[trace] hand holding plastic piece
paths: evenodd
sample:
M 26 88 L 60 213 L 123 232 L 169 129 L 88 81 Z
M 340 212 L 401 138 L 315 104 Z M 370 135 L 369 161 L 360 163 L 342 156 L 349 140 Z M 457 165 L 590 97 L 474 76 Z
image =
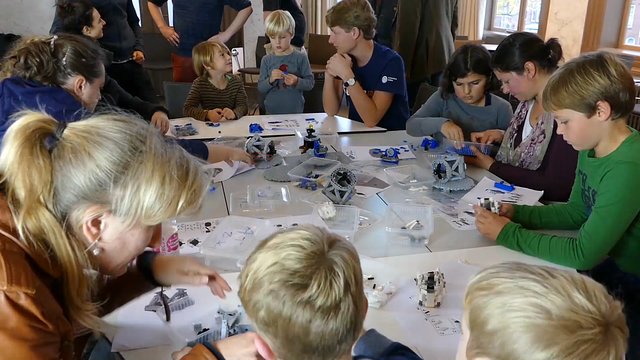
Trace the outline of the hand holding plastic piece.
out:
M 478 230 L 482 235 L 491 240 L 495 242 L 502 229 L 511 221 L 508 217 L 501 216 L 483 208 L 483 207 L 476 205 L 473 207 L 475 214 L 476 222 L 476 226 Z
M 454 145 L 457 149 L 464 145 L 461 143 L 464 141 L 464 137 L 462 129 L 452 121 L 450 120 L 444 123 L 441 127 L 440 132 L 448 139 L 454 141 Z
M 484 144 L 501 143 L 503 139 L 504 135 L 504 130 L 493 129 L 492 130 L 488 130 L 480 132 L 471 132 L 470 137 L 471 141 Z
M 500 210 L 499 215 L 505 217 L 509 219 L 513 219 L 515 213 L 515 209 L 513 205 L 509 204 L 501 203 L 500 206 Z
M 223 110 L 219 108 L 214 108 L 216 109 L 208 110 L 207 112 L 206 119 L 210 121 L 217 122 L 223 121 L 224 116 L 223 111 Z
M 483 153 L 478 149 L 474 146 L 469 146 L 474 155 L 473 157 L 465 156 L 465 163 L 471 165 L 487 170 L 488 170 L 495 161 L 492 157 Z
M 160 284 L 167 285 L 187 284 L 196 285 L 209 285 L 213 294 L 221 298 L 225 298 L 225 292 L 231 291 L 229 284 L 214 270 L 202 264 L 193 257 L 174 255 L 157 255 L 152 264 L 152 269 L 154 277 Z

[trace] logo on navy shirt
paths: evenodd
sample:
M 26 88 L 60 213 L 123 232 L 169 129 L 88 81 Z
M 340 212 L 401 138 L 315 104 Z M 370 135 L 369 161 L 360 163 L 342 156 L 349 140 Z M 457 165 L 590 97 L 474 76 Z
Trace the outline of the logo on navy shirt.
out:
M 393 82 L 393 81 L 397 81 L 397 78 L 384 75 L 381 79 L 382 83 Z

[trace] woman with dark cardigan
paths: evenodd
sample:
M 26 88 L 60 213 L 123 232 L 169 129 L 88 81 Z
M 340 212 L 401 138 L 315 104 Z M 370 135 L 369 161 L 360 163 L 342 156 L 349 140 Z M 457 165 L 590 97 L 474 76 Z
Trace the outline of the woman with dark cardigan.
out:
M 510 94 L 521 101 L 504 135 L 500 149 L 494 159 L 475 150 L 476 156 L 467 158 L 467 163 L 486 169 L 506 181 L 517 185 L 545 192 L 541 200 L 552 201 L 567 201 L 573 184 L 577 162 L 577 152 L 560 136 L 556 132 L 557 124 L 552 114 L 544 111 L 542 105 L 542 94 L 548 80 L 562 58 L 562 49 L 557 39 L 553 38 L 545 42 L 536 35 L 522 32 L 510 35 L 502 41 L 493 55 L 492 66 L 495 74 L 502 84 L 503 92 Z M 473 141 L 484 142 L 482 132 Z

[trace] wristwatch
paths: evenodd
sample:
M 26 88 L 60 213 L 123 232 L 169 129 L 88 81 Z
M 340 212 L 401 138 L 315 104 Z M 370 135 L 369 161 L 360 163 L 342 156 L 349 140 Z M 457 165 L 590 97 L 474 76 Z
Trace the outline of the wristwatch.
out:
M 354 86 L 356 83 L 355 77 L 354 79 L 353 77 L 347 80 L 343 83 L 344 90 L 347 96 L 348 94 L 349 96 L 349 87 Z
M 344 86 L 347 87 L 353 86 L 357 83 L 356 82 L 355 78 L 351 78 L 349 79 L 344 82 Z

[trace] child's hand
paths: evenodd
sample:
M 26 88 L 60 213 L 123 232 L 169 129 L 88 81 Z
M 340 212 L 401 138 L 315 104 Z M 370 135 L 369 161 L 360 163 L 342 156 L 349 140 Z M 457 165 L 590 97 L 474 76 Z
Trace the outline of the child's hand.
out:
M 222 114 L 225 119 L 230 120 L 236 119 L 236 115 L 235 115 L 234 111 L 228 108 L 224 108 L 222 111 Z
M 489 170 L 490 166 L 496 161 L 492 157 L 483 153 L 474 146 L 470 146 L 471 151 L 474 153 L 475 157 L 469 156 L 465 156 L 464 159 L 466 164 L 471 165 L 487 170 Z
M 485 209 L 479 206 L 475 205 L 474 208 L 476 224 L 477 229 L 482 235 L 491 240 L 495 242 L 502 229 L 511 221 L 507 217 L 501 216 Z
M 221 109 L 217 108 L 216 109 L 210 110 L 207 111 L 207 114 L 206 119 L 213 122 L 218 122 L 223 121 L 223 113 Z
M 278 69 L 273 69 L 275 70 L 272 70 L 269 82 L 272 83 L 273 83 L 277 80 L 285 78 L 284 77 L 284 75 L 282 71 Z
M 500 203 L 500 208 L 499 215 L 507 218 L 511 220 L 513 219 L 515 212 L 515 208 L 510 204 Z
M 289 86 L 296 86 L 298 82 L 298 78 L 297 76 L 292 74 L 289 74 L 284 76 L 284 83 Z
M 440 132 L 448 139 L 452 141 L 457 141 L 461 142 L 464 141 L 464 138 L 462 129 L 452 121 L 450 120 L 444 123 L 441 127 Z
M 469 135 L 472 142 L 482 143 L 484 144 L 501 143 L 503 139 L 504 135 L 504 131 L 496 129 L 488 130 L 481 132 L 473 132 Z
M 135 62 L 139 64 L 142 64 L 145 60 L 144 52 L 137 50 L 132 53 L 132 57 Z
M 233 148 L 229 148 L 227 153 L 225 157 L 225 161 L 229 162 L 236 161 L 240 161 L 249 164 L 253 164 L 254 162 L 253 158 L 248 153 L 241 149 Z

